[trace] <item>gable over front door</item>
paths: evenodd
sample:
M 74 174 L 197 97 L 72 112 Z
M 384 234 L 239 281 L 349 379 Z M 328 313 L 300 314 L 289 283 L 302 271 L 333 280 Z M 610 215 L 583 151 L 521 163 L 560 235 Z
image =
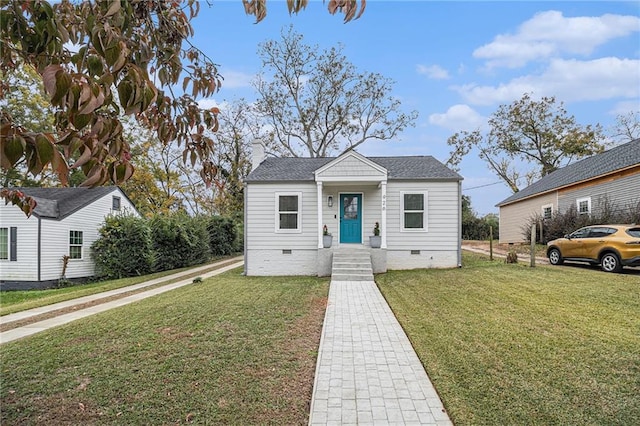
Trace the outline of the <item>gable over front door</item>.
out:
M 362 194 L 340 194 L 340 243 L 354 243 L 358 244 L 362 243 Z

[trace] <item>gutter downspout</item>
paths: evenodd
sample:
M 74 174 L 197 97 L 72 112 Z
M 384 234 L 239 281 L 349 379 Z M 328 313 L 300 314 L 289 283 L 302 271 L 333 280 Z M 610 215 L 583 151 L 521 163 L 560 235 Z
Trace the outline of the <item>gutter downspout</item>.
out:
M 40 282 L 41 280 L 41 217 L 38 217 L 38 222 L 37 253 L 37 281 Z

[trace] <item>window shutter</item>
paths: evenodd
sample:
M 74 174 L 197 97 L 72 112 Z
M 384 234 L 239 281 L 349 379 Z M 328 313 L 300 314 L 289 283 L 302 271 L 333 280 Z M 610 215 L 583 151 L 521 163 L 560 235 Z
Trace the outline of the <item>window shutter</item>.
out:
M 10 230 L 10 261 L 17 261 L 17 227 L 11 227 Z

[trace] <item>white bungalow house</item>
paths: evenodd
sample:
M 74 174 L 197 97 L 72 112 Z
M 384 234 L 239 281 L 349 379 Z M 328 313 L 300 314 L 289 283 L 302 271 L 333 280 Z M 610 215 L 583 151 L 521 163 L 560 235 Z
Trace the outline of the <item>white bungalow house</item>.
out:
M 260 142 L 253 142 L 253 170 L 245 180 L 245 274 L 250 275 L 329 275 L 333 250 L 363 249 L 371 252 L 374 272 L 383 272 L 389 269 L 444 268 L 461 266 L 461 177 L 431 156 L 367 157 L 350 150 L 336 158 L 265 158 L 264 148 Z M 369 239 L 377 222 L 379 225 L 382 246 L 378 249 L 371 249 Z M 329 249 L 323 246 L 323 230 L 325 226 L 334 239 Z
M 0 289 L 7 290 L 41 288 L 52 287 L 62 276 L 64 255 L 69 257 L 64 277 L 71 280 L 94 276 L 94 264 L 91 254 L 91 246 L 98 237 L 98 230 L 104 223 L 105 217 L 111 214 L 120 213 L 139 215 L 133 204 L 122 190 L 115 186 L 90 188 L 16 188 L 37 200 L 37 205 L 32 215 L 28 218 L 18 207 L 11 204 L 0 203 Z

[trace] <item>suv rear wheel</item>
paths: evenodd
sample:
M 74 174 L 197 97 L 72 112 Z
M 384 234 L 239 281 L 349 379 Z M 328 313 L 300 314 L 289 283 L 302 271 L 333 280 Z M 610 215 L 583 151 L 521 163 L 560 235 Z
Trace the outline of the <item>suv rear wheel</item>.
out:
M 610 252 L 603 254 L 600 260 L 601 264 L 601 269 L 606 272 L 621 272 L 622 268 L 621 262 L 618 256 L 615 253 Z

